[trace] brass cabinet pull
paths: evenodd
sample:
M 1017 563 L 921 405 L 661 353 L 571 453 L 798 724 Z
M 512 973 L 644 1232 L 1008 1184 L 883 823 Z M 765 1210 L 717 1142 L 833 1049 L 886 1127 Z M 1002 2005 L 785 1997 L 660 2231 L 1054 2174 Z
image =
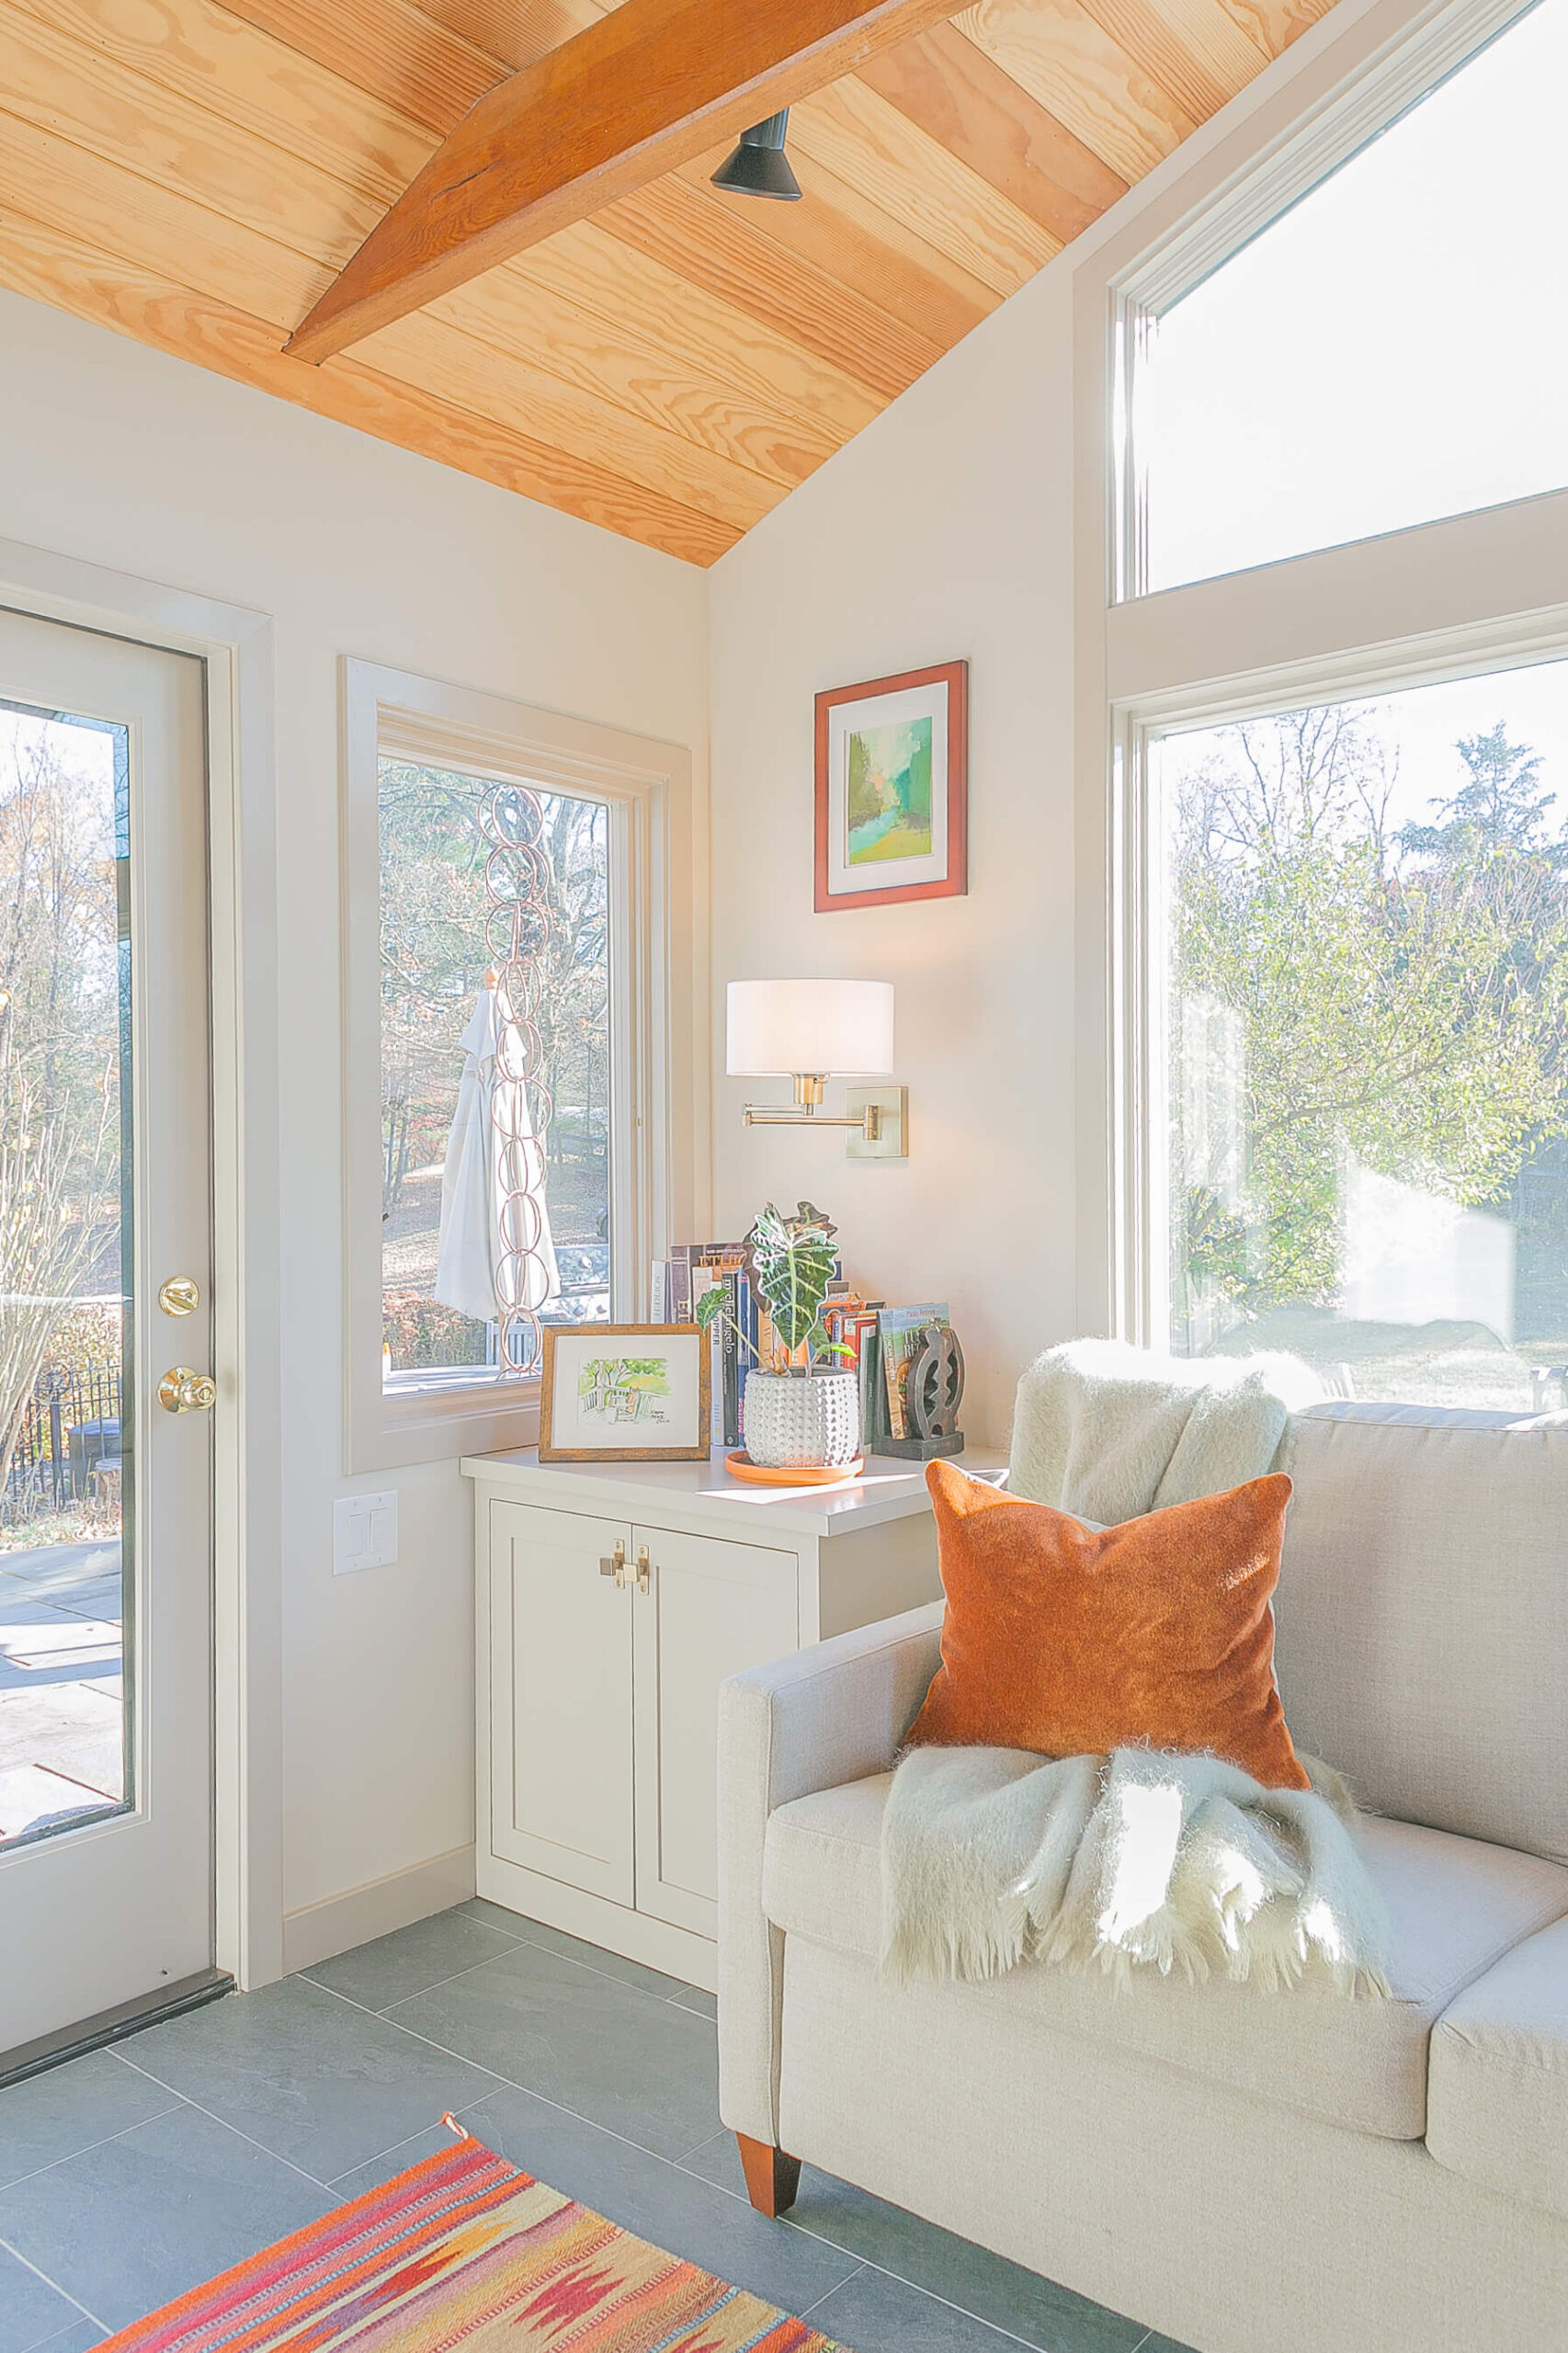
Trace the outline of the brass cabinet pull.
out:
M 625 1589 L 635 1586 L 638 1592 L 645 1595 L 650 1591 L 651 1573 L 648 1548 L 644 1545 L 638 1548 L 634 1566 L 628 1563 L 625 1541 L 618 1539 L 610 1555 L 600 1558 L 598 1565 L 600 1576 L 612 1577 L 618 1587 Z
M 159 1384 L 158 1398 L 164 1408 L 174 1415 L 192 1411 L 211 1411 L 218 1394 L 214 1381 L 188 1367 L 177 1366 L 165 1372 Z

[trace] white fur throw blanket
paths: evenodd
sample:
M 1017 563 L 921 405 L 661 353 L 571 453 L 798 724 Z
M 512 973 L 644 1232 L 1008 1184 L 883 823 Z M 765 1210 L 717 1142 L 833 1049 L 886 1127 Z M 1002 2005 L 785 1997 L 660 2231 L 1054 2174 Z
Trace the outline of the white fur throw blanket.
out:
M 1355 1806 L 1333 1770 L 1303 1758 L 1313 1790 L 1267 1790 L 1242 1770 L 1210 1756 L 1164 1754 L 1136 1747 L 1055 1761 L 1003 1748 L 926 1746 L 905 1753 L 894 1775 L 882 1832 L 883 1969 L 892 1978 L 986 1979 L 1032 1958 L 1126 1982 L 1135 1968 L 1200 1982 L 1215 1976 L 1277 1990 L 1310 1977 L 1344 1992 L 1386 1993 L 1387 1918 L 1354 1838 Z
M 1322 1400 L 1324 1389 L 1308 1366 L 1289 1356 L 1187 1359 L 1162 1357 L 1118 1341 L 1071 1342 L 1046 1352 L 1027 1370 L 1018 1383 L 1012 1439 L 1009 1492 L 1105 1526 L 1233 1488 L 1268 1472 L 1281 1446 L 1289 1413 Z

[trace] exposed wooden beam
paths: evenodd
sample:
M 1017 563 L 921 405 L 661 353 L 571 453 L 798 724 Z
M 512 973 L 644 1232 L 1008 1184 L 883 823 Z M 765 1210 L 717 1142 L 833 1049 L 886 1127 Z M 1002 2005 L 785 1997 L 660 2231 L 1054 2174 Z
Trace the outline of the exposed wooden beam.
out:
M 623 0 L 623 5 L 478 98 L 284 347 L 292 357 L 316 364 L 525 248 L 688 162 L 705 149 L 860 66 L 890 46 L 948 18 L 964 0 Z

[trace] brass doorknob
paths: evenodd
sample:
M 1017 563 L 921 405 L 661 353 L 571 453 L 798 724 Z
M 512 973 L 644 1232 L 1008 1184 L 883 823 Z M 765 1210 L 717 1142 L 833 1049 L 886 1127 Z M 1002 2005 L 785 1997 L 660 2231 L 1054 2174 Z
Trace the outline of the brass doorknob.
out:
M 176 1414 L 191 1411 L 210 1411 L 215 1404 L 217 1393 L 215 1381 L 187 1367 L 177 1366 L 165 1372 L 159 1384 L 158 1392 L 159 1402 L 166 1411 Z

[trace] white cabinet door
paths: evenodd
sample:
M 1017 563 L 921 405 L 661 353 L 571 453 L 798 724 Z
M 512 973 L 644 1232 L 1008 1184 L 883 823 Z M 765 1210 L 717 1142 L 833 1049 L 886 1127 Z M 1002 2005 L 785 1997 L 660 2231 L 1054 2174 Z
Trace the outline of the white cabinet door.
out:
M 798 1648 L 798 1564 L 795 1553 L 714 1539 L 637 1528 L 634 1544 L 648 1551 L 649 1588 L 636 1599 L 636 1902 L 638 1910 L 710 1938 L 716 1935 L 716 1758 L 718 1687 L 729 1677 Z
M 631 1532 L 626 1524 L 495 1501 L 491 1506 L 490 1572 L 491 1848 L 497 1857 L 625 1905 L 634 1902 L 632 1704 L 633 1593 L 600 1570 L 619 1541 L 629 1546 Z

